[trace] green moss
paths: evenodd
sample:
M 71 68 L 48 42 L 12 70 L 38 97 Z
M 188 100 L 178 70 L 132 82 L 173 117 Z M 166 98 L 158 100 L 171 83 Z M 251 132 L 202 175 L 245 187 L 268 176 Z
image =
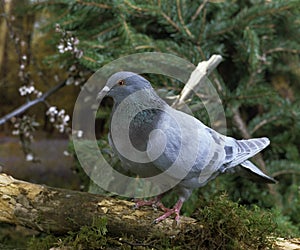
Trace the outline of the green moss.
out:
M 209 200 L 203 201 L 200 208 L 199 207 L 193 215 L 198 221 L 199 225 L 197 229 L 190 230 L 189 228 L 173 237 L 167 237 L 164 235 L 153 235 L 152 237 L 157 239 L 153 245 L 158 249 L 234 249 L 270 249 L 274 244 L 277 230 L 276 215 L 271 211 L 267 211 L 255 206 L 248 208 L 228 199 L 227 195 L 216 195 Z
M 94 218 L 92 225 L 88 226 L 82 226 L 78 232 L 69 232 L 68 235 L 61 237 L 56 237 L 51 235 L 41 238 L 32 238 L 28 245 L 28 249 L 33 250 L 47 250 L 53 247 L 64 247 L 72 249 L 102 249 L 107 243 L 106 235 L 107 231 L 106 225 L 108 220 L 105 218 Z
M 28 242 L 27 247 L 28 250 L 43 250 L 50 249 L 50 248 L 58 245 L 58 238 L 52 235 L 48 235 L 44 237 L 35 237 L 35 236 Z
M 203 208 L 198 210 L 195 215 L 203 224 L 203 229 L 199 231 L 198 239 L 199 245 L 212 249 L 222 248 L 237 249 L 263 249 L 267 247 L 271 247 L 274 241 L 273 237 L 277 227 L 273 214 L 269 211 L 263 210 L 256 206 L 253 206 L 249 209 L 229 200 L 226 195 L 221 195 L 207 202 Z
M 141 249 L 145 250 L 152 249 L 170 249 L 174 250 L 181 249 L 251 249 L 271 249 L 280 230 L 277 224 L 279 215 L 270 210 L 266 211 L 256 206 L 248 207 L 239 204 L 228 199 L 227 195 L 216 195 L 208 200 L 204 200 L 193 215 L 198 221 L 199 226 L 195 229 L 193 225 L 187 227 L 178 234 L 171 237 L 164 233 L 158 232 L 152 235 L 145 235 L 145 239 L 136 239 L 131 235 L 125 235 L 115 238 L 107 234 L 107 220 L 104 218 L 95 218 L 91 226 L 84 226 L 77 232 L 71 232 L 67 235 L 63 237 L 58 237 L 48 236 L 42 240 L 37 238 L 32 239 L 28 249 L 48 249 L 52 247 L 67 247 L 71 249 Z
M 13 249 L 23 249 L 23 246 L 26 245 L 26 241 L 27 243 L 29 236 L 27 235 L 33 232 L 29 230 L 26 230 L 26 228 L 20 227 L 16 227 L 16 226 L 4 223 L 0 223 L 0 249 L 6 250 Z

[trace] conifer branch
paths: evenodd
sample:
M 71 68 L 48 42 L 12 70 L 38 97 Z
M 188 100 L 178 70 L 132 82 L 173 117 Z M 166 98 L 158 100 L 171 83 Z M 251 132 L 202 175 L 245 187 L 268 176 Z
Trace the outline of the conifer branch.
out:
M 292 170 L 282 170 L 277 172 L 276 172 L 272 174 L 273 177 L 277 177 L 281 175 L 286 175 L 291 174 L 300 175 L 300 171 Z
M 266 51 L 265 54 L 268 54 L 280 52 L 285 52 L 293 54 L 300 54 L 300 50 L 295 49 L 291 49 L 279 47 L 275 48 L 274 48 Z
M 111 6 L 104 4 L 93 2 L 86 2 L 81 0 L 77 0 L 76 2 L 83 5 L 89 6 L 93 6 L 103 9 L 112 9 L 112 6 Z
M 235 123 L 236 126 L 242 135 L 244 137 L 242 138 L 249 139 L 251 138 L 251 136 L 248 130 L 246 125 L 241 116 L 240 112 L 238 108 L 237 108 L 233 110 L 233 119 Z
M 277 117 L 279 116 L 274 116 L 268 119 L 265 119 L 263 120 L 259 123 L 252 129 L 250 133 L 252 134 L 254 133 L 263 126 L 279 118 Z
M 207 4 L 208 0 L 204 0 L 199 6 L 196 11 L 194 15 L 192 16 L 191 21 L 194 21 L 199 15 L 202 10 L 205 6 Z
M 180 32 L 180 27 L 166 14 L 162 11 L 161 10 L 161 14 L 166 20 L 166 21 L 178 31 Z
M 145 9 L 143 9 L 134 5 L 128 1 L 126 0 L 123 2 L 133 9 L 140 12 L 144 11 L 148 11 Z
M 106 34 L 107 33 L 108 33 L 117 28 L 122 24 L 117 23 L 119 24 L 117 24 L 112 26 L 102 31 L 95 36 L 100 37 Z
M 186 25 L 183 19 L 181 11 L 180 0 L 176 0 L 177 8 L 178 17 L 180 21 L 180 22 L 184 29 L 187 35 L 192 39 L 194 39 L 194 37 L 190 30 L 189 29 Z
M 226 28 L 220 30 L 214 33 L 209 34 L 207 35 L 207 39 L 218 36 L 228 33 L 237 28 L 237 29 L 241 29 L 241 20 L 245 25 L 243 26 L 247 26 L 252 20 L 262 16 L 274 15 L 275 14 L 280 13 L 293 8 L 294 6 L 292 2 L 292 4 L 287 1 L 282 3 L 284 4 L 284 5 L 277 8 L 272 8 L 274 7 L 271 3 L 267 3 L 265 4 L 266 8 L 258 9 L 252 7 L 252 11 L 248 10 L 249 14 L 250 12 L 251 14 L 247 16 L 244 12 L 240 12 L 233 20 L 229 22 L 231 24 L 229 25 L 225 25 Z

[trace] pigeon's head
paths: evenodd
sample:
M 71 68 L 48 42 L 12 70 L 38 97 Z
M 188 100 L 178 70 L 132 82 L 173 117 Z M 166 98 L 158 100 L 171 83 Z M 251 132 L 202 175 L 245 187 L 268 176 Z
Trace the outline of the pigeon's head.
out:
M 125 72 L 119 72 L 114 74 L 107 80 L 106 84 L 103 89 L 99 92 L 98 97 L 98 99 L 102 99 L 103 97 L 108 96 L 112 97 L 114 101 L 118 103 L 128 96 L 137 91 L 145 89 L 150 89 L 152 88 L 150 83 L 144 78 L 139 75 L 132 72 L 127 72 L 123 71 Z

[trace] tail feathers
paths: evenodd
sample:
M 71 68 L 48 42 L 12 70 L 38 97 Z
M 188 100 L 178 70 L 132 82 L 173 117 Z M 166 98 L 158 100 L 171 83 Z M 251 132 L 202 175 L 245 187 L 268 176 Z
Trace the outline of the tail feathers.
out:
M 234 158 L 230 163 L 230 167 L 236 166 L 246 161 L 247 159 L 252 157 L 265 148 L 270 144 L 270 140 L 268 138 L 264 137 L 263 138 L 259 138 L 244 140 L 236 140 L 235 142 L 237 147 L 237 151 L 236 154 Z
M 242 167 L 237 167 L 237 169 L 236 169 L 239 174 L 253 181 L 260 183 L 276 183 L 277 181 L 271 177 L 265 174 L 251 162 L 247 160 L 240 164 L 241 166 Z

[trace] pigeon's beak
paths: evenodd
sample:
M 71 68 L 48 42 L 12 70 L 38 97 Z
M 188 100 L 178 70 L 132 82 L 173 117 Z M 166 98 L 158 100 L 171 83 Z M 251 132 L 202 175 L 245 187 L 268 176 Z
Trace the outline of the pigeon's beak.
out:
M 108 86 L 104 86 L 104 88 L 98 93 L 97 97 L 97 101 L 100 101 L 106 96 L 110 89 Z

